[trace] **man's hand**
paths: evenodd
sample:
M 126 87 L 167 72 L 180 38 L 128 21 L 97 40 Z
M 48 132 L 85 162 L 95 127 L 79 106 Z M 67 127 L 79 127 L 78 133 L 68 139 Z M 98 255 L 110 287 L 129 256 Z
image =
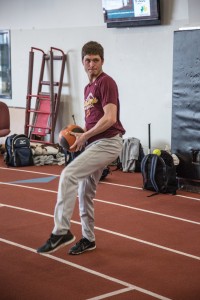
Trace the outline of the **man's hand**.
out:
M 77 149 L 75 151 L 75 152 L 80 151 L 85 147 L 85 144 L 87 140 L 85 136 L 85 133 L 76 133 L 71 131 L 70 134 L 74 136 L 75 136 L 76 140 L 74 144 L 71 146 L 69 150 L 73 148 Z

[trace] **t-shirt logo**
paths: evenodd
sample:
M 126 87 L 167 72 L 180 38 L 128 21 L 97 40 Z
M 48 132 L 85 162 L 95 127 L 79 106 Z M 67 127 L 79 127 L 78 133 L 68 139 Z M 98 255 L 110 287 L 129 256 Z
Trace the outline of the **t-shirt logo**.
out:
M 95 106 L 93 105 L 98 102 L 98 99 L 94 97 L 92 93 L 89 93 L 89 94 L 85 100 L 84 103 L 85 114 L 86 118 L 90 115 L 90 109 Z

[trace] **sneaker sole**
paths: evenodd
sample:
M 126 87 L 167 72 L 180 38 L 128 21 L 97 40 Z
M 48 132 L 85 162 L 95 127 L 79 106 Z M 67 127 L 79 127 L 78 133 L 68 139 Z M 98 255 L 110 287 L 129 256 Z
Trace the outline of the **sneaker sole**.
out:
M 64 243 L 63 243 L 57 247 L 47 252 L 36 252 L 39 254 L 47 254 L 52 253 L 56 251 L 69 244 L 70 244 L 75 241 L 76 237 L 74 236 L 71 240 L 67 241 Z
M 77 252 L 68 252 L 69 255 L 78 255 L 83 253 L 87 251 L 90 251 L 96 249 L 96 244 L 95 246 L 84 250 L 85 251 Z

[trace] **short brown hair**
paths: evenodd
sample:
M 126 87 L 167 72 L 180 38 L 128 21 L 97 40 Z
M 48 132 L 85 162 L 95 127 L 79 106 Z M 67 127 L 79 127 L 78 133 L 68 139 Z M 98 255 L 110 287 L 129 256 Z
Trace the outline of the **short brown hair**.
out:
M 84 56 L 89 55 L 99 55 L 103 61 L 104 57 L 104 50 L 102 46 L 98 43 L 94 41 L 91 41 L 87 43 L 82 47 L 82 61 L 84 57 Z

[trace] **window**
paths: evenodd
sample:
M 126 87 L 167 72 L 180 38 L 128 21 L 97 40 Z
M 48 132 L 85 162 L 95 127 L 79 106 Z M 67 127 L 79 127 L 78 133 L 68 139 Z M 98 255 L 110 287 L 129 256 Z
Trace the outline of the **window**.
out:
M 0 30 L 0 98 L 12 98 L 12 94 L 11 77 L 11 67 L 10 42 L 10 32 L 7 30 Z

